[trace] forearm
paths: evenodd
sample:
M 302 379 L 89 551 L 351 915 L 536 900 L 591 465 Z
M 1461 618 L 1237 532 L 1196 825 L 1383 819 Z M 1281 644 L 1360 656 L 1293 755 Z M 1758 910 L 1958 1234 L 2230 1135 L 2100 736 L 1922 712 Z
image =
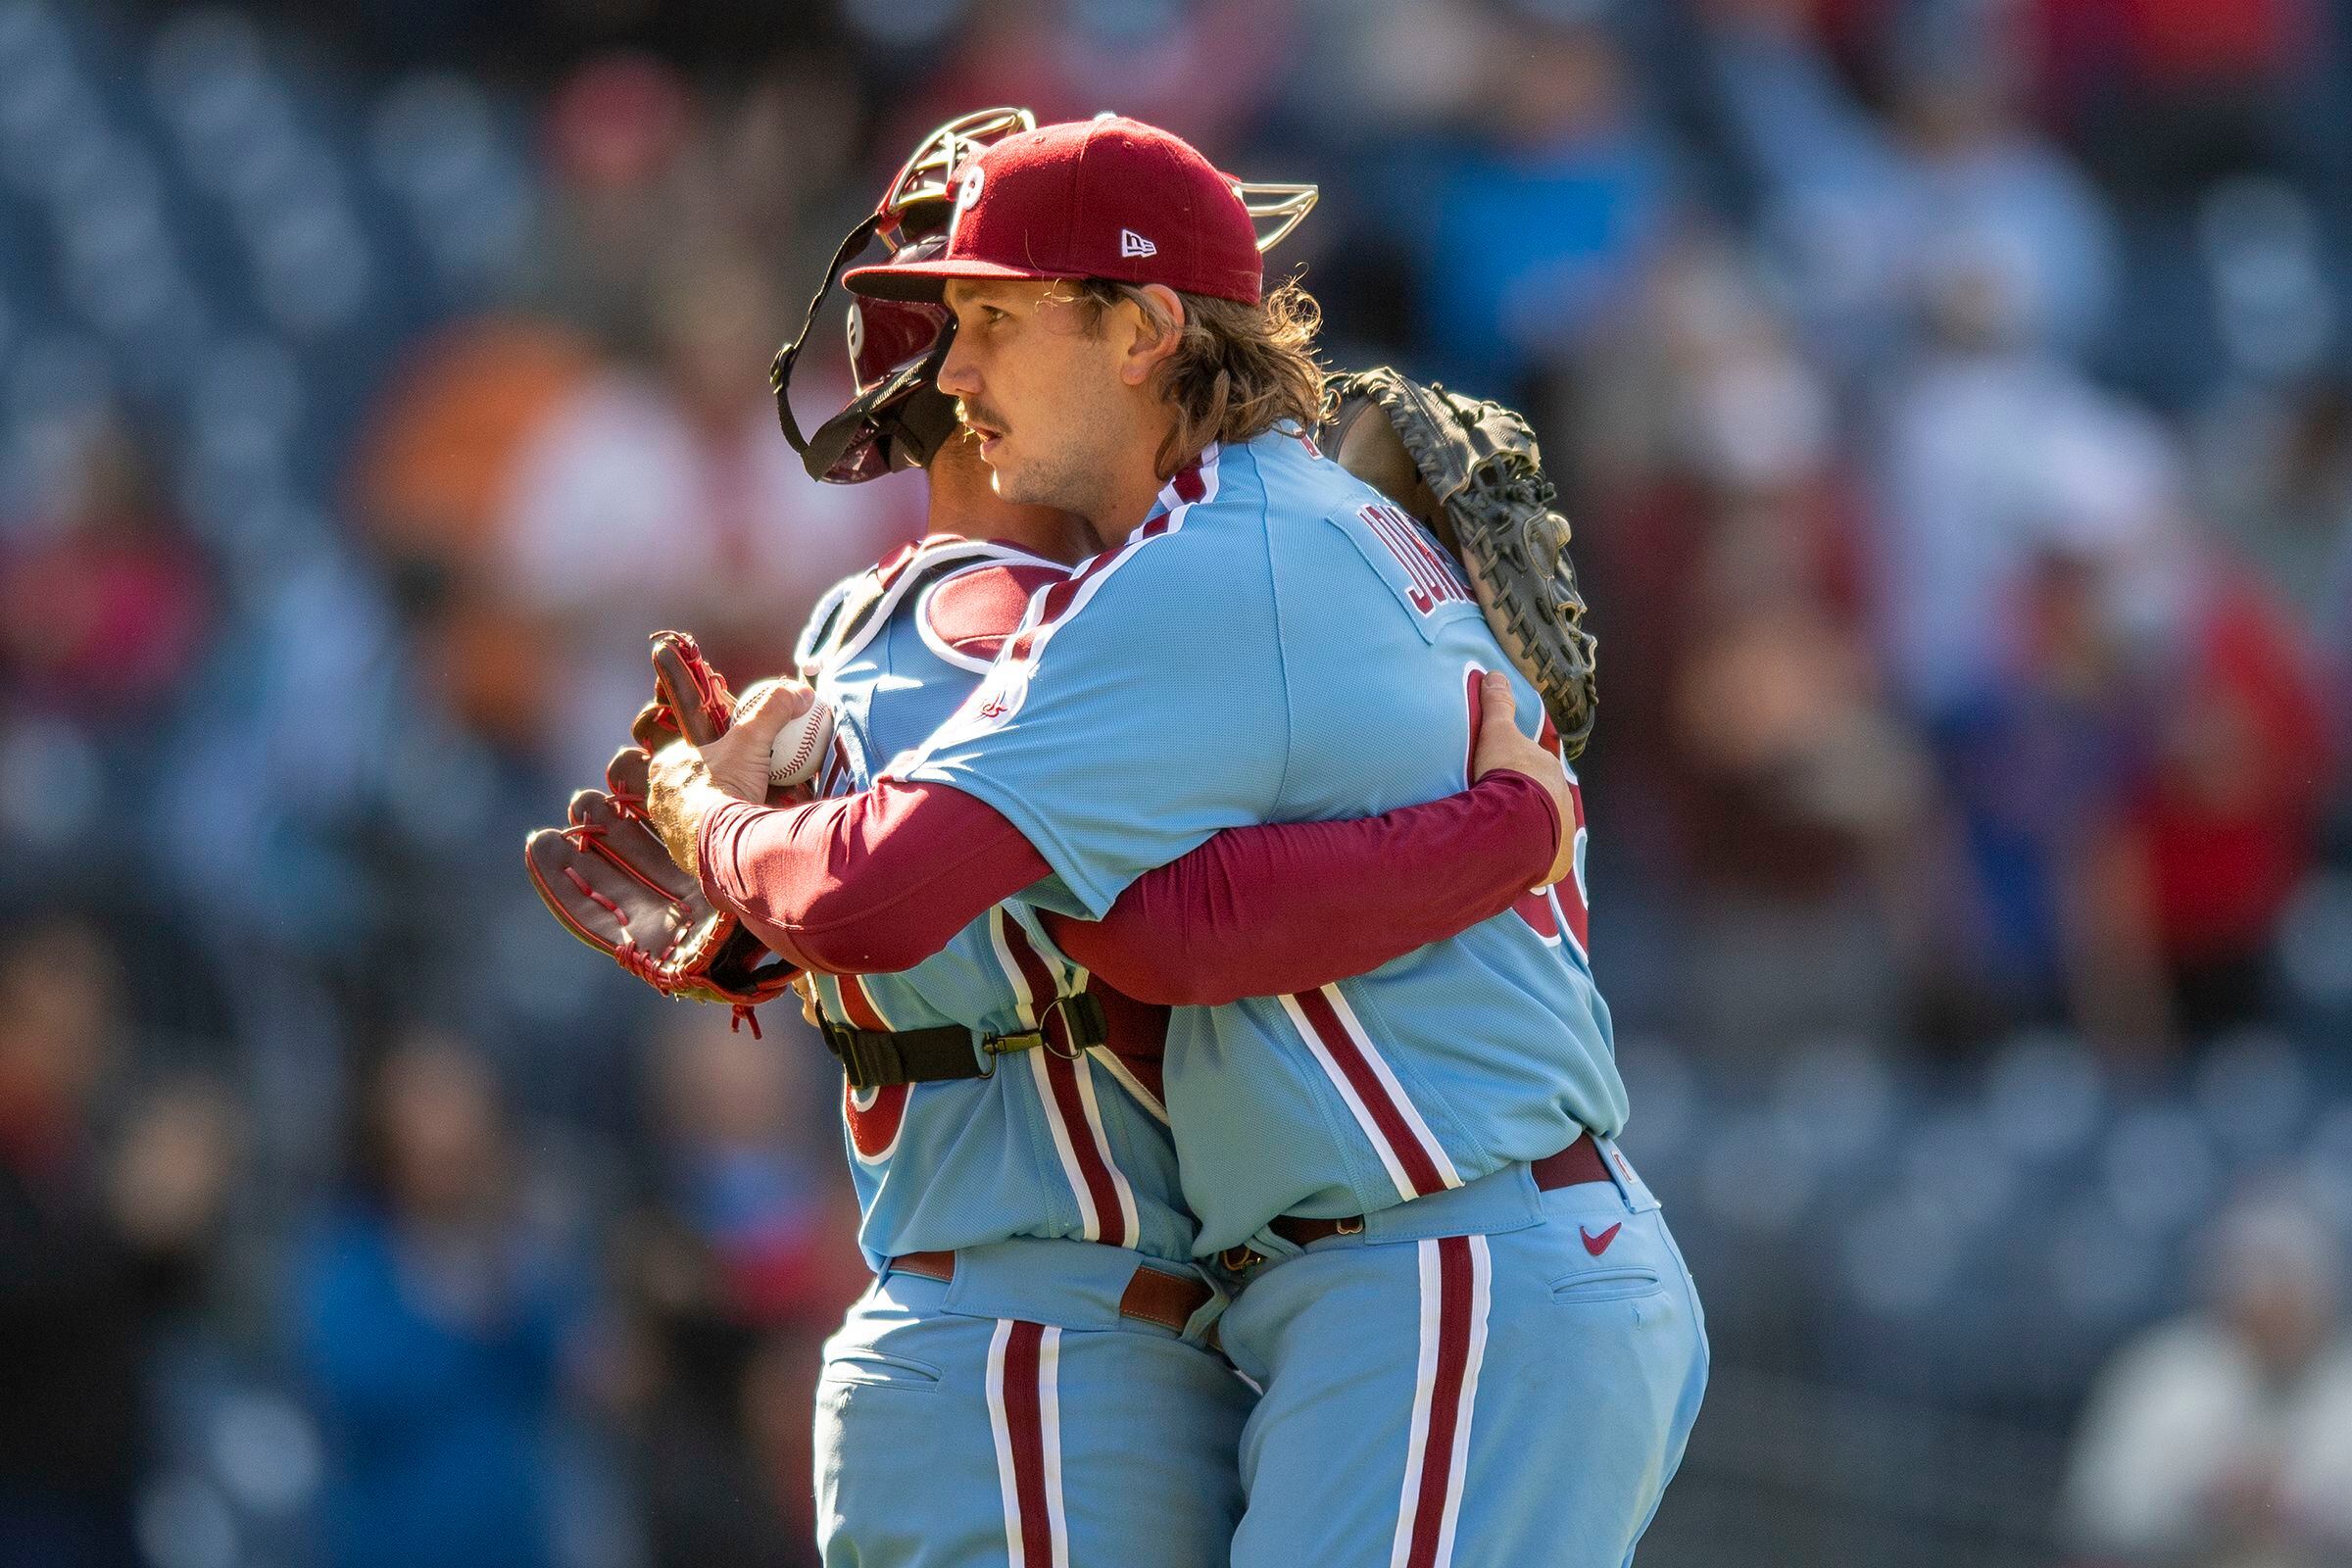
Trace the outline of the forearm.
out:
M 1050 933 L 1068 956 L 1138 1000 L 1169 1005 L 1206 1005 L 1306 990 L 1365 972 L 1500 913 L 1545 876 L 1563 827 L 1547 791 L 1516 771 L 1496 771 L 1457 795 L 1366 819 L 1250 827 L 1221 832 L 1189 855 L 1132 883 L 1101 923 L 1046 916 Z
M 968 794 L 938 784 L 906 784 L 885 780 L 867 792 L 799 807 L 768 808 L 729 799 L 704 814 L 695 839 L 700 879 L 711 901 L 743 917 L 750 930 L 779 956 L 802 966 L 833 973 L 891 972 L 910 967 L 937 953 L 975 916 L 1049 873 L 1047 862 L 1003 814 Z

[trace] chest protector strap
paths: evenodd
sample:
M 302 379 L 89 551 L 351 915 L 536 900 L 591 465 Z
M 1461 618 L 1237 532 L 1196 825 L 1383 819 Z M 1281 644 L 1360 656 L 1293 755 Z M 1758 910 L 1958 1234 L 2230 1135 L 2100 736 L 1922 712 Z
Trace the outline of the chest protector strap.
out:
M 1043 1010 L 1039 1029 L 995 1036 L 955 1025 L 897 1032 L 865 1030 L 825 1015 L 820 1024 L 827 1046 L 842 1063 L 851 1088 L 866 1090 L 902 1084 L 991 1077 L 1001 1055 L 1038 1048 L 1074 1057 L 1108 1041 L 1107 1023 L 1100 1003 L 1089 995 L 1058 997 Z M 959 569 L 994 562 L 1056 564 L 1001 543 L 934 534 L 909 545 L 886 561 L 836 585 L 816 606 L 794 653 L 803 678 L 812 682 L 864 648 L 920 588 Z
M 821 1026 L 827 1046 L 840 1060 L 852 1089 L 867 1090 L 901 1084 L 991 1077 L 1000 1056 L 1038 1048 L 1073 1058 L 1108 1042 L 1107 1020 L 1099 1001 L 1087 993 L 1058 997 L 1044 1009 L 1039 1028 L 1006 1035 L 988 1035 L 955 1025 L 897 1032 L 865 1030 L 825 1017 Z

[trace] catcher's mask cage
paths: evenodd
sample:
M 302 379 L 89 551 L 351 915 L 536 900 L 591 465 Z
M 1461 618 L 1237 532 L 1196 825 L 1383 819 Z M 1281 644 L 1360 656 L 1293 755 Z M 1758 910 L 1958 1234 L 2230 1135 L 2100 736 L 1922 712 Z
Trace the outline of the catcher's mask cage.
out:
M 955 335 L 952 317 L 942 306 L 854 300 L 849 318 L 849 348 L 856 387 L 852 400 L 810 434 L 804 435 L 790 402 L 791 375 L 823 304 L 847 267 L 878 237 L 898 259 L 920 260 L 942 249 L 954 200 L 952 178 L 965 161 L 1002 138 L 1036 128 L 1034 115 L 1024 108 L 997 108 L 960 117 L 930 131 L 899 172 L 876 210 L 850 231 L 836 252 L 793 340 L 781 348 L 771 364 L 770 380 L 783 432 L 812 477 L 829 483 L 858 483 L 926 462 L 956 425 L 954 404 L 932 385 Z
M 967 161 L 1004 138 L 1036 128 L 1035 116 L 1025 108 L 997 108 L 960 117 L 929 132 L 900 171 L 876 211 L 852 229 L 838 248 L 796 334 L 774 357 L 769 373 L 782 430 L 812 478 L 831 483 L 860 483 L 901 468 L 923 466 L 957 427 L 955 401 L 936 390 L 935 378 L 955 339 L 955 318 L 942 305 L 853 298 L 848 319 L 849 347 L 855 384 L 853 399 L 811 433 L 804 434 L 790 403 L 791 375 L 823 304 L 847 268 L 877 238 L 890 248 L 893 262 L 922 261 L 943 251 L 954 205 L 954 179 Z M 1261 254 L 1289 235 L 1318 201 L 1318 187 L 1310 184 L 1234 182 L 1234 189 L 1260 229 L 1256 246 Z

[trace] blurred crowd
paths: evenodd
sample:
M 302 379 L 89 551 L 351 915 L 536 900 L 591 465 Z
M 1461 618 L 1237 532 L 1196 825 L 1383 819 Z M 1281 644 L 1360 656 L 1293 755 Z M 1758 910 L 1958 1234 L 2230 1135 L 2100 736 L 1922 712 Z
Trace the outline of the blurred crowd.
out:
M 688 626 L 739 679 L 779 669 L 815 596 L 920 528 L 919 488 L 814 486 L 779 435 L 764 374 L 837 241 L 930 124 L 998 102 L 1064 120 L 1109 107 L 1177 128 L 1245 179 L 1320 181 L 1322 205 L 1273 258 L 1322 300 L 1334 364 L 1390 363 L 1529 410 L 1563 491 L 1602 654 L 1604 713 L 1587 763 L 1597 956 L 1619 1025 L 1726 1091 L 1830 1042 L 1884 1068 L 1967 1072 L 2021 1036 L 2052 1041 L 2121 1093 L 2164 1093 L 2219 1040 L 2277 1034 L 2325 1104 L 2352 1090 L 2352 5 L 2327 0 L 842 0 L 824 7 L 369 0 L 326 14 L 0 1 L 0 1562 L 598 1565 L 804 1562 L 814 1346 L 861 1280 L 822 1048 L 779 1008 L 759 1042 L 705 1009 L 666 1006 L 564 939 L 520 874 L 519 838 L 598 775 L 647 688 L 646 632 Z M 2333 1337 L 2349 1205 L 2272 1194 L 2209 1250 L 2210 1308 L 2182 1286 L 2148 1300 L 2182 1312 L 2100 1383 L 2054 1529 L 2100 1562 L 2340 1561 L 2352 1396 Z M 838 316 L 819 320 L 802 422 L 847 396 Z M 2185 1479 L 2161 1463 L 2224 1419 L 2244 1443 Z
M 2093 1389 L 2064 1497 L 2067 1532 L 2095 1563 L 2193 1562 L 2224 1568 L 2285 1568 L 2342 1560 L 2352 1549 L 2352 1345 L 2343 1334 L 2342 1240 L 2293 1202 L 2251 1198 L 2215 1226 L 2201 1261 L 2203 1301 L 2198 1309 L 2151 1329 L 2124 1348 Z

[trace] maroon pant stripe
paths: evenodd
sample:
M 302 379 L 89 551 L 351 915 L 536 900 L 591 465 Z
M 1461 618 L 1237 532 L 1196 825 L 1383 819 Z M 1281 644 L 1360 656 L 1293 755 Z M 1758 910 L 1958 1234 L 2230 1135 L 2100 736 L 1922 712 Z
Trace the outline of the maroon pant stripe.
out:
M 1006 949 L 1011 955 L 1030 995 L 1032 1005 L 1042 1017 L 1057 994 L 1057 988 L 1049 965 L 1030 941 L 1024 928 L 1007 912 L 1002 916 L 1002 927 Z
M 1451 1478 L 1452 1460 L 1468 1357 L 1473 1302 L 1473 1261 L 1467 1237 L 1439 1238 L 1440 1327 L 1437 1363 L 1412 1535 L 1404 1568 L 1434 1568 Z
M 1053 1568 L 1053 1528 L 1046 1484 L 1040 1360 L 1043 1327 L 1036 1322 L 1013 1321 L 1004 1348 L 1004 1396 L 1023 1544 L 1024 1568 Z

